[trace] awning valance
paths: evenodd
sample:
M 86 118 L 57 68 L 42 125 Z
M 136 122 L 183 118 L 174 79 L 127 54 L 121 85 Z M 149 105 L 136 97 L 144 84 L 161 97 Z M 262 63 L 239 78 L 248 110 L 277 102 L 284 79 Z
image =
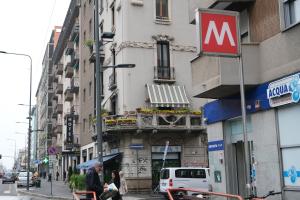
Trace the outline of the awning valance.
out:
M 147 84 L 147 88 L 150 101 L 152 107 L 189 107 L 190 103 L 187 96 L 184 86 L 170 85 L 160 85 L 152 84 L 154 85 Z
M 94 166 L 95 163 L 98 162 L 98 158 L 97 158 L 90 160 L 80 164 L 75 167 L 78 169 L 88 169 Z M 108 156 L 103 156 L 103 163 L 104 163 L 110 160 L 115 158 L 121 154 L 119 153 L 115 153 L 117 154 L 106 155 Z

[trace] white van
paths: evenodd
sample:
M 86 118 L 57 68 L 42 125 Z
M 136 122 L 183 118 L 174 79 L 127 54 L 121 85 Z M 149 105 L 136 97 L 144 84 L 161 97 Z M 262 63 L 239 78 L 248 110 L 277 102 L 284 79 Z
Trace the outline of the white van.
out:
M 209 173 L 209 168 L 195 168 L 185 167 L 181 167 L 179 168 L 164 168 L 161 170 L 160 177 L 160 192 L 164 194 L 166 193 L 168 188 L 185 188 L 202 189 L 207 191 L 211 190 L 210 180 Z

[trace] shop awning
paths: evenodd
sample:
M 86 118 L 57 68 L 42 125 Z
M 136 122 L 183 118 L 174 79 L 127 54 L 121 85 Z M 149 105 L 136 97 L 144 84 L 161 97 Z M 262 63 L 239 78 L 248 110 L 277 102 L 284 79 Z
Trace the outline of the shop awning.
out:
M 80 164 L 75 167 L 78 169 L 88 169 L 94 166 L 95 163 L 98 162 L 98 158 L 97 158 L 90 160 Z M 110 160 L 115 158 L 121 154 L 119 153 L 115 153 L 117 154 L 112 154 L 105 156 L 103 156 L 103 163 L 106 164 L 104 163 Z
M 152 84 L 154 85 L 147 84 L 147 88 L 150 101 L 152 107 L 189 107 L 190 103 L 187 96 L 184 86 L 170 85 L 160 85 Z

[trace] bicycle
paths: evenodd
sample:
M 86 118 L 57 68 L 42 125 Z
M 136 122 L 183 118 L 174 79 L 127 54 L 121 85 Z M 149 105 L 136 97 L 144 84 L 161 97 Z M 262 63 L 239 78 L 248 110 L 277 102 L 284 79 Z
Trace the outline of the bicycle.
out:
M 279 195 L 277 194 L 282 194 L 281 190 L 280 192 L 276 192 L 273 190 L 271 191 L 269 191 L 268 194 L 264 195 L 265 196 L 260 196 L 260 197 L 256 195 L 251 195 L 250 197 L 246 197 L 245 200 L 249 199 L 250 200 L 263 200 L 270 196 Z

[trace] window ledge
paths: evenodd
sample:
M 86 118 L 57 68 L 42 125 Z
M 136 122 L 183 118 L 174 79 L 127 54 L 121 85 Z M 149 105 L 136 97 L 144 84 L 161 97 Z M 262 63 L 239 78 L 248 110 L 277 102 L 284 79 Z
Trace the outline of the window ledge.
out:
M 287 31 L 291 29 L 300 24 L 300 21 L 299 21 L 295 23 L 288 26 L 289 27 L 284 27 L 282 31 L 283 32 Z
M 171 19 L 157 19 L 156 17 L 155 22 L 156 24 L 169 25 L 173 22 L 172 21 Z

